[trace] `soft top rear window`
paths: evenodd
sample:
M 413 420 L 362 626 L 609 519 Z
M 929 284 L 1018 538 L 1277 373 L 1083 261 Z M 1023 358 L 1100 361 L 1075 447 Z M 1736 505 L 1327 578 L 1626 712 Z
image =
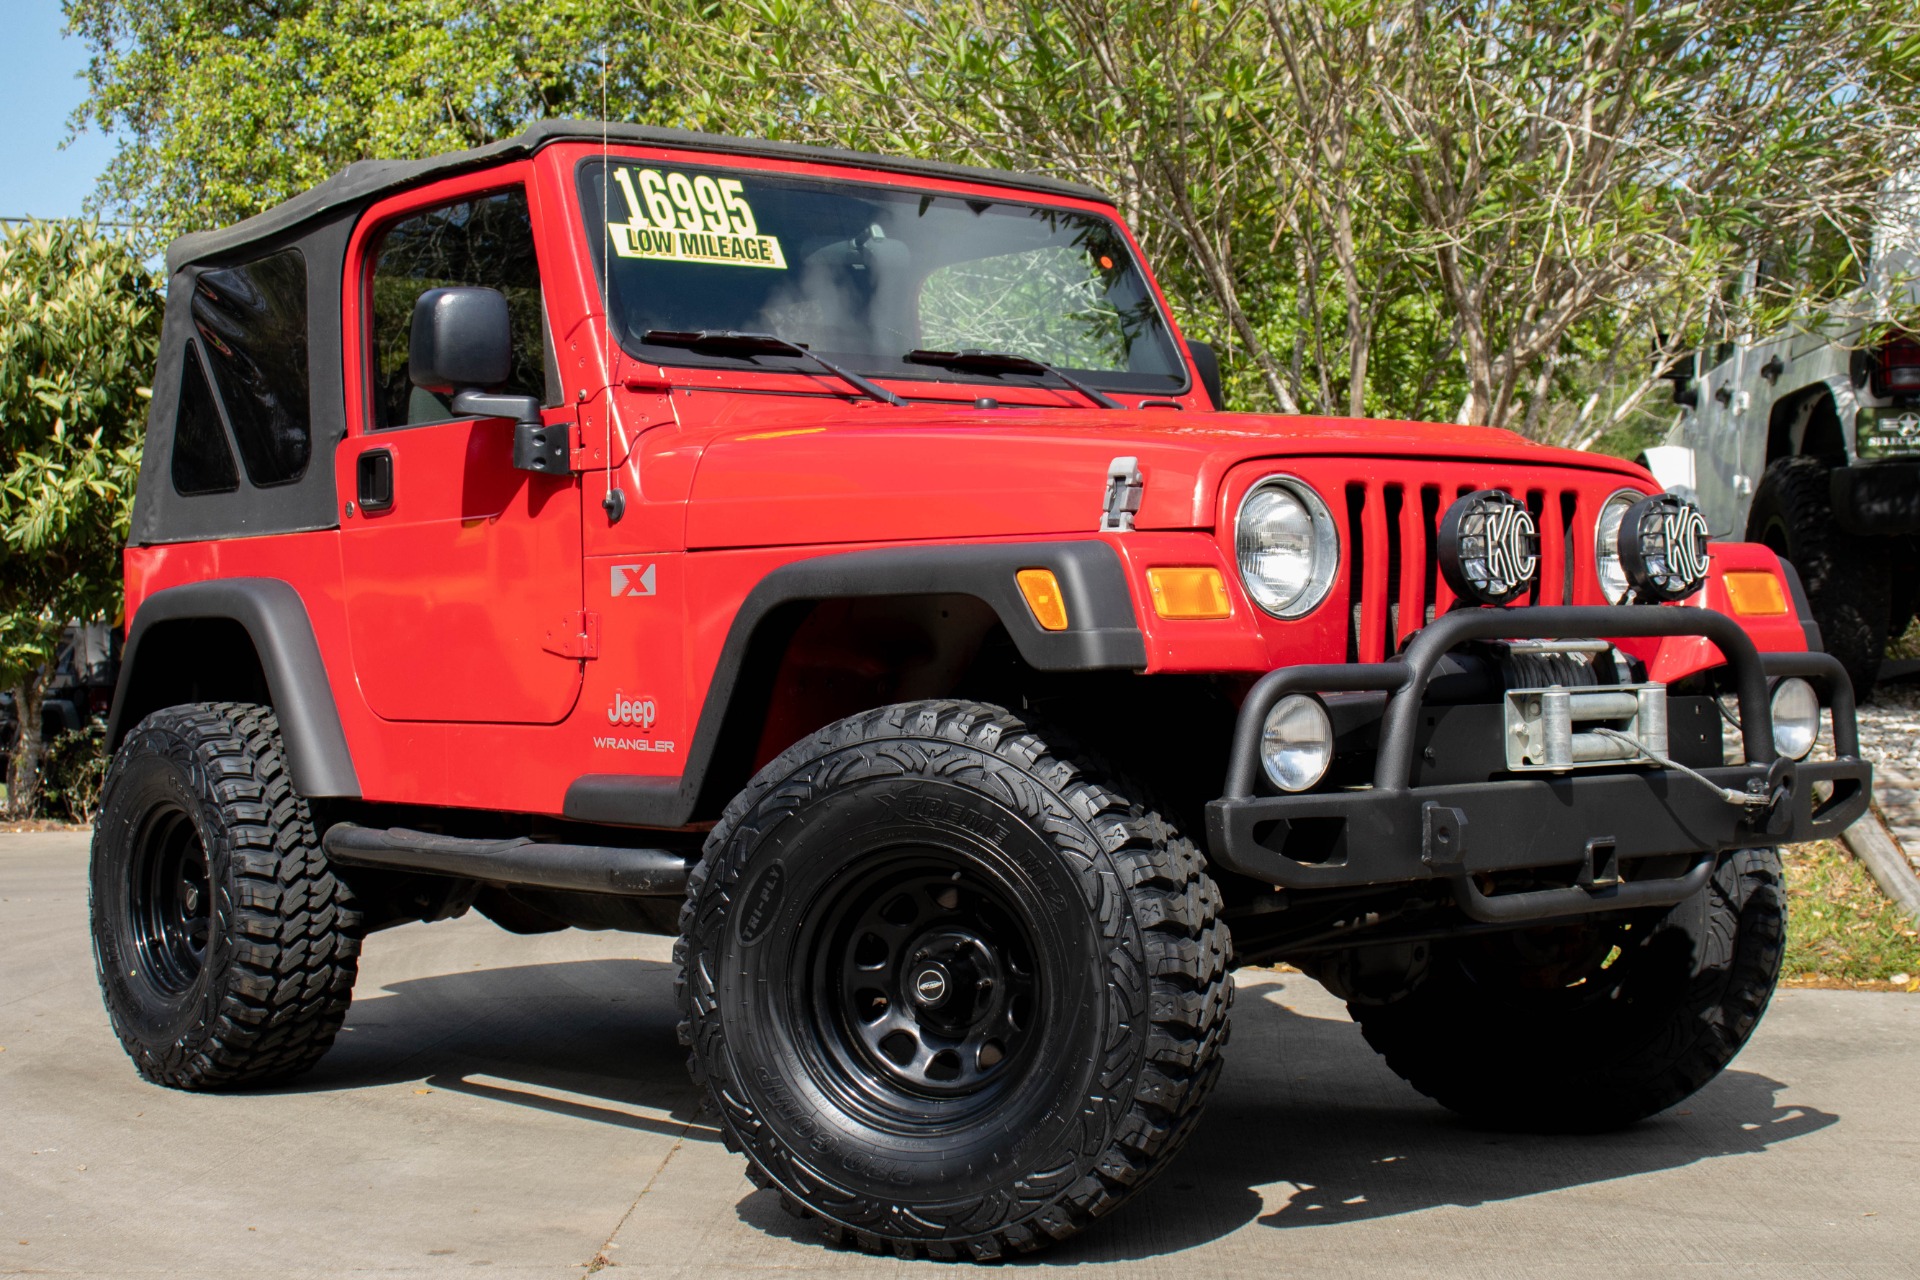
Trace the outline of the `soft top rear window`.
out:
M 867 183 L 646 161 L 583 161 L 579 180 L 587 227 L 621 346 L 641 358 L 660 363 L 793 367 L 796 356 L 709 354 L 645 341 L 649 332 L 719 330 L 775 334 L 870 375 L 964 381 L 967 375 L 904 360 L 908 351 L 980 349 L 1018 355 L 1070 370 L 1100 387 L 1165 394 L 1185 390 L 1186 374 L 1159 308 L 1118 227 L 1108 218 L 1078 210 L 909 190 Z
M 305 473 L 312 449 L 309 393 L 307 272 L 304 257 L 298 248 L 289 248 L 241 265 L 202 271 L 195 280 L 192 304 L 194 324 L 250 482 L 258 488 L 297 482 Z

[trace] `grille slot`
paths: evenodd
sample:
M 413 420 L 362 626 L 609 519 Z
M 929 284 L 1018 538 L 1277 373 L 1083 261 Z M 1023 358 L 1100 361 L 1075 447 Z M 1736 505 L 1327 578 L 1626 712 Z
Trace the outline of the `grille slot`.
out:
M 1591 535 L 1581 528 L 1579 490 L 1507 484 L 1496 481 L 1490 484 L 1443 487 L 1435 484 L 1410 485 L 1399 481 L 1355 481 L 1346 485 L 1346 582 L 1349 605 L 1347 661 L 1379 662 L 1398 652 L 1408 637 L 1456 604 L 1440 570 L 1436 551 L 1439 519 L 1456 498 L 1482 487 L 1496 487 L 1521 496 L 1539 528 L 1541 567 L 1525 602 L 1531 604 L 1573 604 L 1576 594 L 1577 566 Z

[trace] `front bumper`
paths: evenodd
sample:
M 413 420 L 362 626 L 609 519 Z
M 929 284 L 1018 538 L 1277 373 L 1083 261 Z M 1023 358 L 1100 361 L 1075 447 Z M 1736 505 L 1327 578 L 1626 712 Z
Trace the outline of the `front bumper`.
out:
M 1220 867 L 1289 889 L 1338 889 L 1445 881 L 1468 916 L 1488 922 L 1537 920 L 1682 901 L 1707 883 L 1720 850 L 1832 837 L 1860 815 L 1868 804 L 1872 769 L 1859 755 L 1851 684 L 1837 661 L 1823 653 L 1759 654 L 1743 630 L 1723 613 L 1686 607 L 1620 606 L 1465 610 L 1449 614 L 1416 634 L 1400 657 L 1385 663 L 1302 666 L 1272 671 L 1252 689 L 1238 714 L 1226 794 L 1207 809 L 1210 855 Z M 1442 656 L 1476 640 L 1608 638 L 1680 635 L 1705 636 L 1728 659 L 1739 699 L 1744 764 L 1699 770 L 1720 786 L 1767 798 L 1766 806 L 1736 806 L 1683 771 L 1643 766 L 1448 785 L 1409 786 L 1422 699 Z M 1289 692 L 1387 692 L 1371 788 L 1290 795 L 1257 795 L 1259 737 L 1268 710 Z M 1789 674 L 1809 679 L 1833 715 L 1835 761 L 1795 763 L 1775 756 L 1767 680 Z M 1489 894 L 1488 876 L 1527 869 L 1559 874 L 1566 886 Z

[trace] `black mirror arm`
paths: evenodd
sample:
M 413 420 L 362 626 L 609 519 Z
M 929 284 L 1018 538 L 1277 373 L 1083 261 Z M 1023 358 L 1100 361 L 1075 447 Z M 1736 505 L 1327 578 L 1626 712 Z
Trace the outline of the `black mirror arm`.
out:
M 490 418 L 507 418 L 519 423 L 540 424 L 541 402 L 536 396 L 487 392 L 476 387 L 456 391 L 452 400 L 452 408 L 457 415 Z
M 453 395 L 452 407 L 457 414 L 488 418 L 506 418 L 514 421 L 513 466 L 517 469 L 543 474 L 566 474 L 570 472 L 568 447 L 571 423 L 546 424 L 541 417 L 541 404 L 538 397 L 490 392 L 478 389 L 464 389 Z

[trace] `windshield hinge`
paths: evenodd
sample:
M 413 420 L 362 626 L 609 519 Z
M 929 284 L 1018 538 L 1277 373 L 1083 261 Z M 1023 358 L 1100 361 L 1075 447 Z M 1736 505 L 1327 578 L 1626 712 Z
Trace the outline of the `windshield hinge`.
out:
M 1135 526 L 1135 514 L 1141 506 L 1144 485 L 1137 459 L 1131 456 L 1113 458 L 1109 465 L 1104 502 L 1104 511 L 1099 527 L 1099 531 L 1131 531 Z

